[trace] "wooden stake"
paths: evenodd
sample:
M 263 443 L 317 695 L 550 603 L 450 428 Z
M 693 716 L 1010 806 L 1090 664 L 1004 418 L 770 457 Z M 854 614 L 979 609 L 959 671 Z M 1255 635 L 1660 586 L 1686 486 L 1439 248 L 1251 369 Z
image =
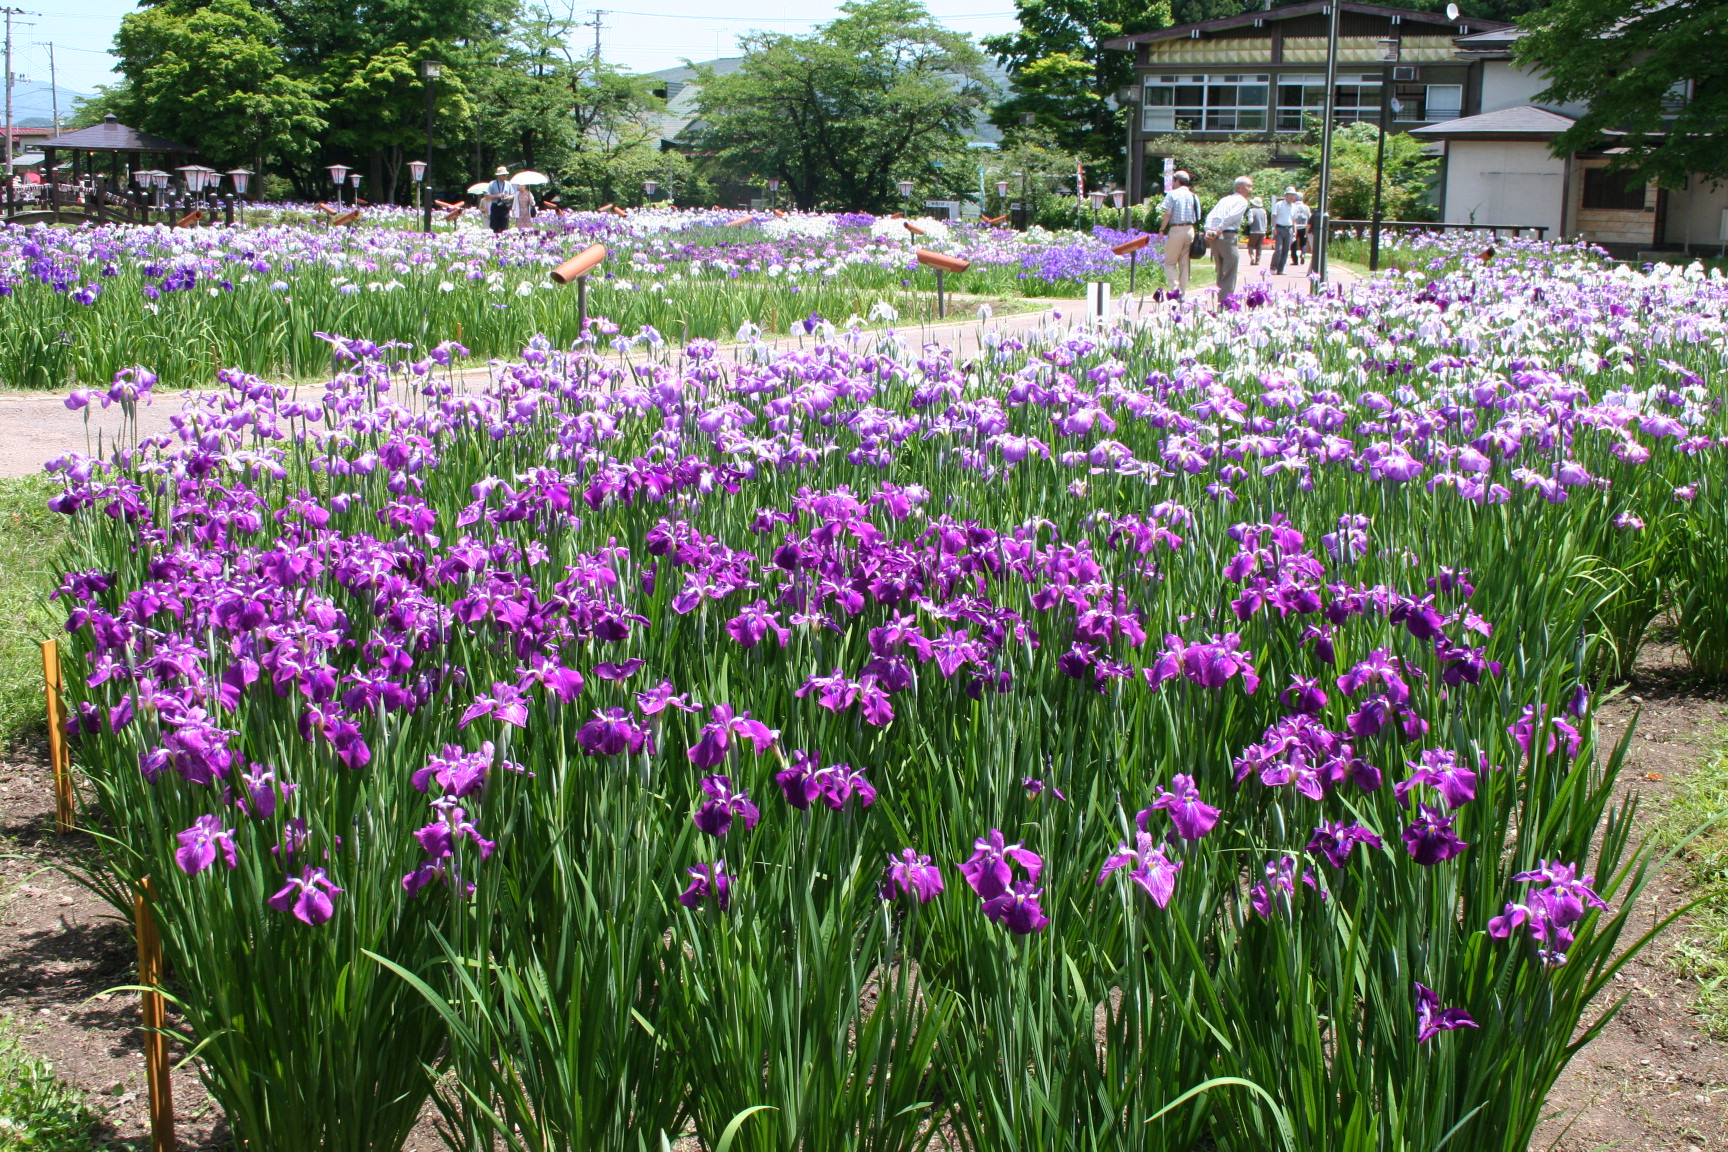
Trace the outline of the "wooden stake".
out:
M 56 820 L 58 829 L 63 835 L 74 830 L 74 810 L 69 751 L 66 740 L 64 704 L 61 695 L 62 683 L 57 641 L 49 640 L 41 644 L 44 675 L 49 749 L 56 796 Z
M 176 1152 L 171 1091 L 169 1056 L 165 1031 L 165 1005 L 160 991 L 149 990 L 142 993 L 141 1000 L 144 1045 L 149 1102 L 152 1152 Z M 162 961 L 160 940 L 149 905 L 154 893 L 150 877 L 144 877 L 135 896 L 135 918 L 138 953 L 139 985 L 155 990 L 162 985 Z

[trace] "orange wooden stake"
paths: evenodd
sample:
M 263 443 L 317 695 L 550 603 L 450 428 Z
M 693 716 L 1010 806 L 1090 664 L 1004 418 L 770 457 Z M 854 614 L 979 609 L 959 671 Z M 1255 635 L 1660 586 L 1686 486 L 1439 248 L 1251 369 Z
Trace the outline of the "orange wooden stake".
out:
M 64 834 L 74 830 L 73 789 L 70 768 L 70 757 L 66 739 L 64 703 L 61 696 L 62 682 L 57 640 L 47 640 L 41 644 L 45 686 L 47 729 L 56 800 L 56 819 L 58 830 Z
M 143 1034 L 149 1102 L 152 1152 L 176 1152 L 171 1089 L 169 1056 L 165 1028 L 165 1003 L 160 991 L 146 990 L 141 995 Z M 163 968 L 160 939 L 150 907 L 154 888 L 149 877 L 144 877 L 135 896 L 135 919 L 139 964 L 139 984 L 148 989 L 158 989 L 162 983 Z

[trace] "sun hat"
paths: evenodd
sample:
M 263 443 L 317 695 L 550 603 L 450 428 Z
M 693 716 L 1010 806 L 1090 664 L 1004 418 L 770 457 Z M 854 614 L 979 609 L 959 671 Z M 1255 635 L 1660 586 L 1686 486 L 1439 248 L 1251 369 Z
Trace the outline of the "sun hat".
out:
M 1295 186 L 1288 186 L 1284 191 L 1284 195 L 1300 195 L 1300 194 Z
M 507 176 L 509 173 L 509 169 L 505 166 L 500 165 L 495 170 L 495 175 L 500 176 Z
M 1251 199 L 1250 203 L 1256 207 L 1264 207 L 1263 198 L 1256 196 Z

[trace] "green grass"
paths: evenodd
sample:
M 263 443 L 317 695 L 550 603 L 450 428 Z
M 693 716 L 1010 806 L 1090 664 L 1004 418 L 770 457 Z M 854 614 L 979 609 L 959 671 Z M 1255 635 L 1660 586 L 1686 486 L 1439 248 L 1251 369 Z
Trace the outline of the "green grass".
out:
M 54 489 L 45 477 L 0 478 L 0 747 L 41 733 L 43 726 L 43 686 L 40 641 L 56 634 L 53 611 L 46 598 L 53 586 L 54 566 L 65 537 L 65 518 L 48 510 L 45 503 Z M 11 1147 L 0 1141 L 0 1149 Z
M 1684 878 L 1704 898 L 1691 916 L 1682 937 L 1670 950 L 1669 959 L 1683 977 L 1698 982 L 1698 1008 L 1703 1026 L 1714 1035 L 1728 1036 L 1728 726 L 1714 733 L 1715 752 L 1705 764 L 1688 774 L 1676 790 L 1674 802 L 1657 833 L 1671 845 L 1697 834 L 1682 853 L 1679 865 L 1684 871 Z
M 78 1092 L 55 1076 L 51 1065 L 24 1052 L 12 1035 L 9 1020 L 0 1019 L 0 1152 L 85 1152 L 101 1147 L 93 1132 L 98 1119 L 83 1103 Z

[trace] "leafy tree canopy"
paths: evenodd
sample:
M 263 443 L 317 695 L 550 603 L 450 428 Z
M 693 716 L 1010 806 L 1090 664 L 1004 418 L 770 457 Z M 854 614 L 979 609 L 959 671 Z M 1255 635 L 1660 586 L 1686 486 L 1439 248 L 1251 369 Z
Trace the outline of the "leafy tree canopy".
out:
M 1063 149 L 1119 171 L 1125 144 L 1125 126 L 1116 93 L 1133 82 L 1134 53 L 1103 48 L 1104 42 L 1115 37 L 1165 27 L 1171 23 L 1170 0 L 1016 0 L 1020 26 L 1016 31 L 984 39 L 983 46 L 1006 67 L 1014 84 L 1015 94 L 995 106 L 991 119 L 1010 139 L 1025 127 L 1026 118 Z
M 1537 98 L 1543 102 L 1587 104 L 1589 110 L 1552 143 L 1556 155 L 1597 147 L 1606 137 L 1625 150 L 1615 162 L 1642 177 L 1676 188 L 1695 173 L 1710 177 L 1728 177 L 1728 0 L 1559 0 L 1524 17 L 1528 33 L 1517 44 L 1517 58 L 1524 67 L 1541 70 L 1551 83 Z
M 141 129 L 196 146 L 208 158 L 221 167 L 262 165 L 267 159 L 290 160 L 305 157 L 326 125 L 313 83 L 287 75 L 283 69 L 280 23 L 245 0 L 213 0 L 202 6 L 186 0 L 171 0 L 124 16 L 116 42 L 127 87 L 112 94 L 121 100 L 115 114 Z
M 722 171 L 739 180 L 780 176 L 801 208 L 825 205 L 866 210 L 887 210 L 899 203 L 896 182 L 912 179 L 920 195 L 956 193 L 974 186 L 976 173 L 965 157 L 964 134 L 985 102 L 981 55 L 966 36 L 940 27 L 918 0 L 856 0 L 841 7 L 842 16 L 806 36 L 759 32 L 742 38 L 743 62 L 729 75 L 701 72 L 699 145 Z

